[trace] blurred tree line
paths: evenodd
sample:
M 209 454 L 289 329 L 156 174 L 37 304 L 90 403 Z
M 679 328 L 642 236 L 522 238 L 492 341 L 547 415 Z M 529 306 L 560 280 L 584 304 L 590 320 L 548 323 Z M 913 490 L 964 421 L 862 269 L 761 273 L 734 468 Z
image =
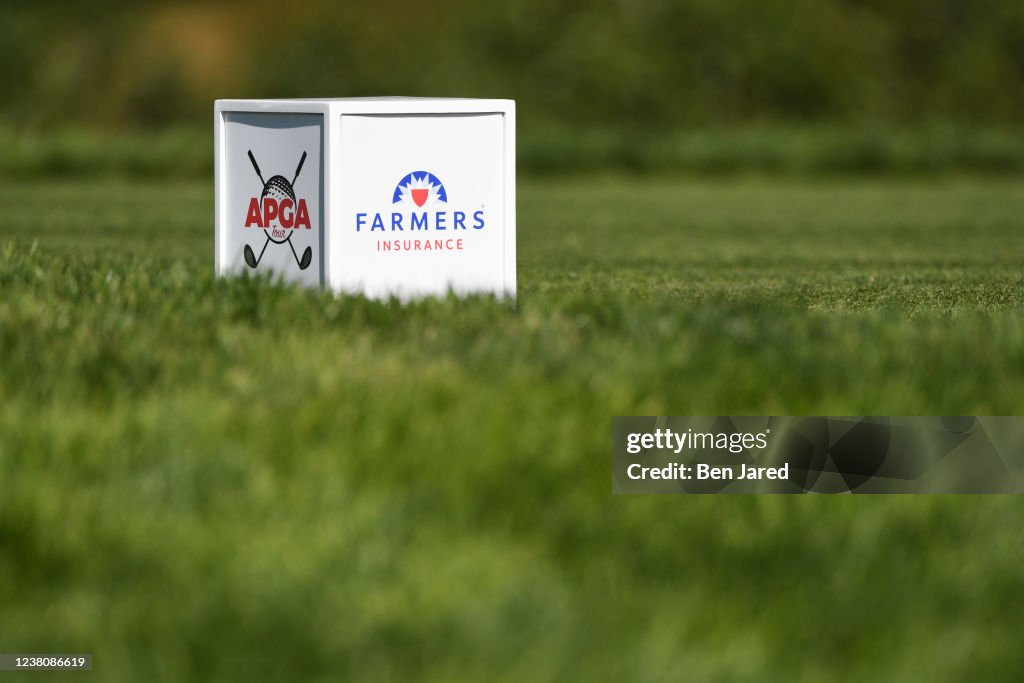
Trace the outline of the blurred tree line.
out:
M 531 121 L 549 125 L 660 129 L 711 124 L 799 122 L 914 124 L 925 121 L 1010 125 L 1024 119 L 1024 2 L 991 0 L 669 0 L 514 0 L 492 2 L 382 0 L 336 3 L 321 0 L 287 3 L 265 0 L 182 3 L 83 0 L 79 2 L 20 3 L 8 9 L 0 26 L 0 63 L 7 96 L 0 100 L 0 118 L 20 128 L 80 125 L 103 127 L 152 127 L 181 122 L 206 123 L 217 97 L 353 96 L 391 94 L 514 98 Z

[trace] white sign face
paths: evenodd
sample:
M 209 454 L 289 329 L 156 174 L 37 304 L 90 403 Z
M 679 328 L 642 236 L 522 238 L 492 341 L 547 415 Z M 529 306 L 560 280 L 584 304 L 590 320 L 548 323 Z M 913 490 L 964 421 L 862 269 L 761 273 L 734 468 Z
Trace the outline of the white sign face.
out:
M 362 292 L 372 297 L 395 294 L 401 297 L 454 292 L 506 291 L 504 215 L 504 117 L 499 113 L 472 114 L 388 115 L 341 114 L 338 165 L 332 168 L 332 199 L 339 204 L 334 208 L 329 247 L 331 251 L 331 281 L 343 291 Z
M 325 98 L 293 100 L 218 100 L 215 104 L 216 267 L 218 274 L 271 273 L 292 282 L 376 298 L 489 293 L 502 298 L 516 296 L 515 103 L 509 100 L 424 98 Z
M 318 285 L 324 282 L 323 251 L 323 116 L 315 114 L 229 112 L 225 114 L 223 171 L 227 179 L 221 241 L 223 270 L 230 272 L 271 272 L 288 280 L 308 285 Z

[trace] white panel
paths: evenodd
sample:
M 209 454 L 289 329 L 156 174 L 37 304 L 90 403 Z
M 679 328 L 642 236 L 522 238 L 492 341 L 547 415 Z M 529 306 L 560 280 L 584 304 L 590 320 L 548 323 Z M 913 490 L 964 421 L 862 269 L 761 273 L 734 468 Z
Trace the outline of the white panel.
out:
M 219 187 L 225 194 L 218 203 L 218 225 L 219 267 L 221 273 L 270 272 L 282 275 L 287 280 L 309 285 L 320 285 L 324 280 L 323 221 L 323 138 L 324 116 L 317 114 L 225 112 L 223 158 L 218 165 Z M 252 207 L 258 207 L 258 220 L 253 220 Z
M 443 294 L 450 288 L 459 293 L 512 291 L 515 282 L 506 282 L 506 255 L 504 195 L 504 133 L 502 113 L 387 115 L 340 115 L 340 138 L 332 168 L 331 187 L 334 223 L 331 227 L 330 256 L 331 285 L 343 291 L 364 292 L 369 296 Z

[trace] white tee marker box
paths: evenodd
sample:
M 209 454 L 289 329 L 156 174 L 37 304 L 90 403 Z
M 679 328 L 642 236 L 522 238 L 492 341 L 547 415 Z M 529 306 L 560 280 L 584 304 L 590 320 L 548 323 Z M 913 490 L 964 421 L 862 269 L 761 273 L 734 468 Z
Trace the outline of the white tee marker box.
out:
M 343 98 L 280 100 L 218 100 L 215 104 L 215 258 L 217 275 L 270 272 L 291 282 L 328 286 L 340 293 L 361 293 L 373 298 L 484 293 L 513 298 L 516 292 L 515 189 L 515 103 L 510 100 L 399 98 Z

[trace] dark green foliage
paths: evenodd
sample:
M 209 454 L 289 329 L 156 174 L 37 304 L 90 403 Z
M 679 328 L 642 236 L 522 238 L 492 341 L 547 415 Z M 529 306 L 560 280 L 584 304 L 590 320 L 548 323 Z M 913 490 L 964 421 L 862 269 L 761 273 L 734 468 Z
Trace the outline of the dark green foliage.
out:
M 0 100 L 0 116 L 28 125 L 79 123 L 149 125 L 206 120 L 214 97 L 350 96 L 392 94 L 517 98 L 526 121 L 672 131 L 682 125 L 772 121 L 915 122 L 936 120 L 1017 125 L 1024 114 L 1024 5 L 1010 0 L 889 1 L 804 0 L 776 3 L 759 0 L 650 0 L 552 3 L 546 0 L 513 0 L 497 3 L 439 0 L 429 3 L 395 0 L 361 3 L 304 2 L 287 6 L 265 0 L 212 3 L 37 3 L 11 9 L 0 23 L 0 64 L 10 96 Z

